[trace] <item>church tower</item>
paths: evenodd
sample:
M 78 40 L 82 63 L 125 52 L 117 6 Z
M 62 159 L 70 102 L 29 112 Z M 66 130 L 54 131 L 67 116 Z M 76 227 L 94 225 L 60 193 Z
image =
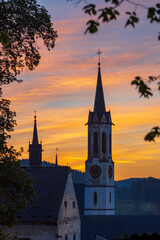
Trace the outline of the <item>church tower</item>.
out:
M 34 117 L 34 124 L 33 137 L 32 144 L 29 143 L 29 163 L 30 167 L 41 167 L 42 161 L 42 146 L 41 142 L 39 145 L 38 138 L 37 127 L 36 118 L 36 114 Z
M 106 111 L 103 90 L 101 75 L 100 61 L 99 59 L 98 68 L 98 74 L 96 92 L 93 112 L 89 111 L 88 126 L 88 158 L 85 164 L 85 198 L 84 215 L 115 215 L 114 192 L 114 164 L 112 160 L 112 125 L 111 115 L 110 111 Z

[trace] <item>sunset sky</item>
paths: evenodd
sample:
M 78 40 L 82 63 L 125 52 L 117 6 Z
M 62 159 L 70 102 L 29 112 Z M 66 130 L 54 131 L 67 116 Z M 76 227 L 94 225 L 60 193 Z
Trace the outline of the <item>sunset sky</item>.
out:
M 34 71 L 30 72 L 24 70 L 20 77 L 25 81 L 21 84 L 15 83 L 3 87 L 3 97 L 10 99 L 12 103 L 11 107 L 17 114 L 17 125 L 9 143 L 13 145 L 17 148 L 24 147 L 23 159 L 28 159 L 28 142 L 32 139 L 33 129 L 34 111 L 37 110 L 37 121 L 39 138 L 42 142 L 44 151 L 42 159 L 54 163 L 56 148 L 59 147 L 58 158 L 59 164 L 67 164 L 73 168 L 84 171 L 85 161 L 87 158 L 87 126 L 84 125 L 87 122 L 89 110 L 93 110 L 97 77 L 97 67 L 98 59 L 96 52 L 100 48 L 103 53 L 101 57 L 101 69 L 104 92 L 106 104 L 106 111 L 111 110 L 112 120 L 114 122 L 113 131 L 113 160 L 115 163 L 115 180 L 133 177 L 145 177 L 152 176 L 160 179 L 160 141 L 158 138 L 155 143 L 148 143 L 143 140 L 144 136 L 152 127 L 160 125 L 159 96 L 155 86 L 154 96 L 151 100 L 139 98 L 138 93 L 130 83 L 138 74 L 144 78 L 150 75 L 159 75 L 160 71 L 160 56 L 159 47 L 160 43 L 157 39 L 159 28 L 158 24 L 151 24 L 142 16 L 146 13 L 144 9 L 138 9 L 138 13 L 142 17 L 140 22 L 135 29 L 128 27 L 126 30 L 124 27 L 126 19 L 123 13 L 118 21 L 108 24 L 103 24 L 95 35 L 83 35 L 86 27 L 85 24 L 88 18 L 82 13 L 83 3 L 74 8 L 74 4 L 65 0 L 40 0 L 39 3 L 45 6 L 48 10 L 58 34 L 55 47 L 52 51 L 48 52 L 39 41 L 41 58 L 39 66 Z M 125 4 L 121 12 L 123 12 L 127 9 L 133 10 L 133 6 Z M 158 1 L 153 1 L 143 0 L 143 4 L 155 3 Z M 103 1 L 91 1 L 94 2 L 103 3 Z

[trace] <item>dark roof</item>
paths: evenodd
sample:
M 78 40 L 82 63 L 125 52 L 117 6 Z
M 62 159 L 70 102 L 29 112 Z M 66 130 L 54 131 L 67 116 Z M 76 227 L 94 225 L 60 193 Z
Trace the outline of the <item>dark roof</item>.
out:
M 34 203 L 29 203 L 22 216 L 19 216 L 18 220 L 21 222 L 26 223 L 56 223 L 58 215 L 64 192 L 68 176 L 70 169 L 69 167 L 61 167 L 57 166 L 59 167 L 39 167 L 35 168 L 27 167 L 23 168 L 27 174 L 27 175 L 32 177 L 34 180 L 34 187 L 37 197 L 34 197 Z
M 101 77 L 101 73 L 100 68 L 99 66 L 98 71 L 97 85 L 96 90 L 95 100 L 94 107 L 94 112 L 102 112 L 102 113 L 106 111 L 105 106 L 105 104 L 103 90 Z
M 96 235 L 100 236 L 107 239 L 113 239 L 118 237 L 119 236 L 123 237 L 125 235 L 130 236 L 135 233 L 139 235 L 143 235 L 141 234 L 146 233 L 150 235 L 156 232 L 156 233 L 160 234 L 160 216 L 152 215 L 110 215 L 106 216 L 102 215 L 96 216 L 91 215 L 89 216 L 85 215 L 87 216 L 81 216 L 81 239 L 86 240 L 96 240 Z
M 84 213 L 84 192 L 85 184 L 83 183 L 77 183 L 75 184 L 74 185 L 75 191 L 78 204 L 79 211 L 80 215 L 83 215 Z

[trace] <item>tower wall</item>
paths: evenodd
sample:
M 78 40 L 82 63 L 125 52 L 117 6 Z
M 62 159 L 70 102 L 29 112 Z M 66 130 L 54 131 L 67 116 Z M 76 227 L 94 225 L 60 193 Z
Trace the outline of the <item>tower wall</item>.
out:
M 112 126 L 111 115 L 110 111 L 106 111 L 102 83 L 101 77 L 100 66 L 98 70 L 98 75 L 96 92 L 94 108 L 93 112 L 89 111 L 88 126 L 88 158 L 85 164 L 85 190 L 84 213 L 86 215 L 115 215 L 115 205 L 114 201 L 115 197 L 114 180 L 114 163 L 112 160 Z

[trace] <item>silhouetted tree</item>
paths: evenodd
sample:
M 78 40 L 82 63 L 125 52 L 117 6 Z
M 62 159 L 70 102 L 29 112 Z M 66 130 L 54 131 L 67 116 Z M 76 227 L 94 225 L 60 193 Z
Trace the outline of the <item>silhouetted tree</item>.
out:
M 54 31 L 50 16 L 45 8 L 38 4 L 36 0 L 1 0 L 0 7 L 0 86 L 10 83 L 14 81 L 21 82 L 22 80 L 17 78 L 23 69 L 33 70 L 39 63 L 40 57 L 39 48 L 37 43 L 37 39 L 42 39 L 44 44 L 48 50 L 53 49 L 57 35 L 56 31 Z M 0 87 L 0 225 L 11 226 L 17 223 L 16 215 L 24 209 L 29 201 L 31 201 L 34 193 L 32 185 L 32 180 L 26 176 L 25 172 L 20 167 L 20 162 L 17 160 L 22 151 L 16 151 L 13 146 L 7 146 L 7 140 L 11 137 L 10 132 L 14 130 L 16 122 L 14 118 L 16 114 L 9 109 L 10 101 L 2 98 L 2 90 Z M 0 231 L 0 240 L 5 239 L 6 237 L 1 228 Z
M 18 212 L 22 213 L 22 211 L 26 206 L 29 201 L 31 201 L 34 194 L 34 191 L 32 185 L 32 180 L 26 176 L 24 170 L 20 167 L 20 163 L 18 160 L 18 156 L 20 156 L 22 149 L 18 153 L 13 146 L 8 147 L 7 143 L 7 139 L 11 138 L 10 132 L 13 131 L 14 127 L 16 123 L 14 119 L 15 113 L 9 110 L 10 101 L 5 99 L 1 99 L 0 102 L 0 225 L 11 226 L 17 223 L 16 217 Z M 0 228 L 0 239 L 5 239 L 5 235 Z

